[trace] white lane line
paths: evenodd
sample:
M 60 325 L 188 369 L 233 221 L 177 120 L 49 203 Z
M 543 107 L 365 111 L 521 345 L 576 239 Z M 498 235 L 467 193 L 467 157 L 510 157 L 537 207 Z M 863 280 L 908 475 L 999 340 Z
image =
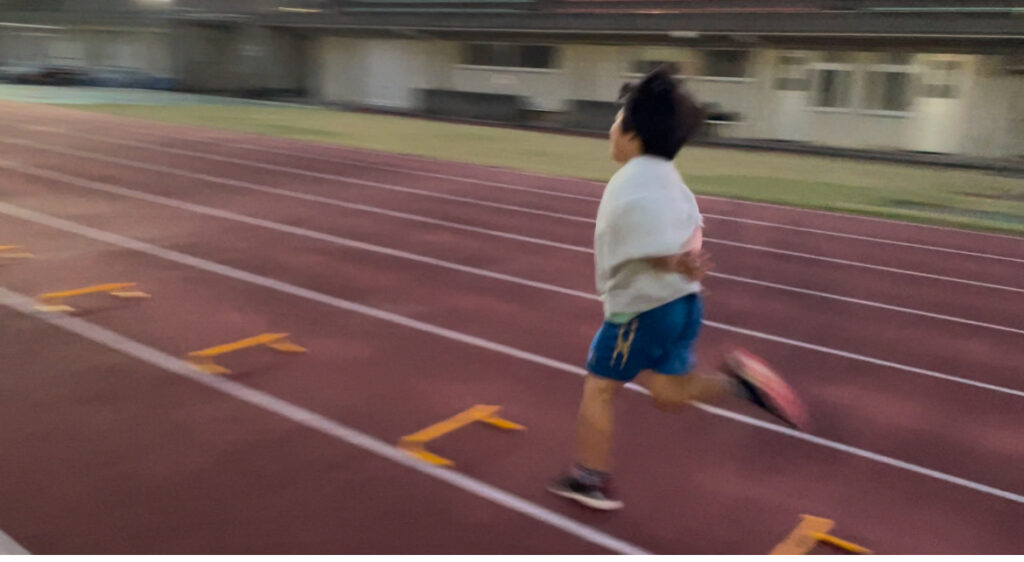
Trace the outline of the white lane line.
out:
M 31 553 L 15 541 L 11 537 L 0 530 L 0 555 L 27 555 Z
M 35 302 L 30 298 L 0 287 L 0 304 L 43 321 L 94 342 L 269 412 L 460 489 L 502 507 L 514 511 L 588 542 L 621 554 L 650 554 L 646 550 L 479 480 L 451 469 L 439 467 L 418 461 L 396 447 L 365 433 L 290 402 L 223 377 L 210 376 L 198 371 L 182 360 L 85 320 L 61 314 L 41 313 L 35 310 Z
M 843 219 L 853 219 L 849 222 L 863 221 L 887 223 L 910 228 L 918 228 L 952 232 L 972 236 L 1013 240 L 1024 242 L 1024 237 L 1004 234 L 977 231 L 960 228 L 917 223 L 868 216 L 847 214 L 838 212 L 787 206 L 777 204 L 744 200 L 716 196 L 704 195 L 701 198 L 726 202 L 732 204 L 765 207 L 811 214 L 820 214 Z
M 589 254 L 593 253 L 592 249 L 499 231 L 478 228 L 447 221 L 442 221 L 405 213 L 400 213 L 365 205 L 352 204 L 335 199 L 263 186 L 237 180 L 231 180 L 154 165 L 134 164 L 130 161 L 104 157 L 103 159 L 140 167 L 154 171 L 171 174 L 289 197 L 391 216 L 399 218 L 454 228 Z M 792 292 L 909 314 L 1024 335 L 1024 330 L 1010 327 L 928 312 L 779 284 L 717 272 L 710 272 L 710 276 Z M 29 166 L 0 162 L 0 166 L 30 174 L 87 187 L 102 186 L 119 190 L 126 189 L 108 184 L 103 184 Z M 438 265 L 438 260 L 387 248 L 336 237 L 330 237 L 343 244 L 397 255 L 431 263 Z M 317 238 L 323 239 L 329 235 L 316 232 Z M 494 277 L 501 274 L 486 272 L 486 276 Z M 143 194 L 129 189 L 130 194 Z M 118 190 L 119 196 L 126 194 Z
M 235 187 L 286 197 L 371 213 L 478 233 L 574 251 L 592 253 L 591 248 L 568 244 L 454 222 L 401 212 L 374 206 L 355 203 L 335 198 L 293 191 L 250 182 L 183 170 L 170 167 L 69 149 L 58 149 L 42 145 L 34 145 L 42 148 L 87 158 L 146 170 Z M 23 169 L 41 170 L 35 167 L 6 161 L 11 166 L 20 165 Z M 35 144 L 27 142 L 16 142 L 0 138 L 0 142 L 13 142 L 17 144 Z
M 939 280 L 943 281 L 1006 291 L 1024 293 L 1024 288 L 1013 287 L 957 278 L 900 269 L 816 255 L 736 242 L 718 239 L 704 238 L 705 241 L 710 241 L 719 244 L 758 251 L 821 261 L 905 275 Z
M 938 379 L 997 392 L 1018 397 L 1024 397 L 1024 391 L 1014 389 L 954 376 L 935 371 L 901 364 L 863 355 L 791 339 L 762 332 L 706 320 L 703 323 L 709 326 L 740 334 L 827 354 L 841 357 Z
M 145 201 L 199 214 L 220 218 L 271 230 L 319 240 L 338 245 L 374 252 L 515 284 L 595 301 L 599 300 L 595 294 L 473 267 L 361 242 L 306 229 L 287 225 L 165 197 L 77 178 L 54 172 L 35 170 L 35 175 L 90 189 Z M 704 324 L 721 329 L 853 359 L 857 359 L 874 364 L 887 366 L 913 373 L 1012 395 L 1024 397 L 1024 391 L 1017 390 L 909 366 L 817 345 L 727 325 L 707 320 Z M 0 168 L 9 167 L 0 162 Z
M 287 283 L 186 254 L 0 202 L 0 213 L 123 248 L 128 249 L 247 283 L 410 328 L 579 376 L 587 374 L 585 370 L 576 366 L 516 348 L 365 305 L 331 296 Z M 1024 504 L 1024 496 L 940 472 L 830 440 L 785 428 L 743 415 L 701 404 L 700 407 L 709 413 L 847 453 L 993 496 Z
M 572 194 L 558 191 L 527 187 L 509 183 L 469 178 L 408 168 L 400 168 L 347 158 L 321 156 L 294 151 L 248 144 L 237 141 L 239 131 L 226 131 L 218 138 L 203 138 L 190 135 L 174 137 L 180 140 L 191 140 L 201 142 L 224 142 L 235 147 L 301 157 L 330 162 L 335 162 L 391 171 L 485 185 L 562 197 L 596 201 L 600 201 L 600 197 Z M 984 258 L 1024 263 L 1024 259 L 955 249 L 931 245 L 910 243 L 889 239 L 849 234 L 799 227 L 778 223 L 711 214 L 704 214 L 708 217 L 819 234 L 958 254 Z M 826 214 L 851 219 L 891 223 L 907 226 L 952 231 L 974 235 L 1019 240 L 1024 244 L 1024 238 L 1008 235 L 981 232 L 951 227 L 946 227 L 811 209 L 784 206 L 775 204 L 705 195 L 700 194 L 699 198 L 723 201 L 736 204 L 768 207 L 812 213 Z M 509 169 L 508 173 L 555 180 L 587 183 L 599 188 L 604 187 L 601 182 L 585 179 L 553 176 Z M 430 163 L 444 162 L 440 160 L 406 155 L 394 156 Z M 315 146 L 334 149 L 347 147 L 319 144 Z M 145 129 L 135 128 L 134 132 L 149 134 Z M 266 137 L 272 140 L 298 141 L 273 137 Z M 86 120 L 103 121 L 91 115 Z M 477 165 L 454 162 L 456 164 L 481 167 Z M 34 126 L 21 125 L 27 129 Z
M 727 221 L 751 224 L 773 228 L 858 240 L 927 250 L 995 260 L 1024 263 L 1024 259 L 1015 258 L 998 255 L 959 250 L 943 247 L 905 242 L 868 236 L 864 236 L 789 225 L 764 221 L 719 215 L 707 213 L 701 213 L 704 217 Z M 1024 239 L 1021 239 L 1022 247 L 1024 247 Z
M 367 180 L 354 177 L 329 174 L 226 157 L 138 142 L 118 140 L 75 133 L 62 133 L 68 136 L 74 136 L 124 146 L 132 146 L 157 150 L 199 158 L 300 175 L 337 182 L 342 182 L 448 200 L 520 212 L 572 221 L 592 223 L 593 219 L 584 217 L 540 210 L 513 205 L 504 204 L 472 198 L 450 195 L 427 190 L 423 190 Z M 0 139 L 0 141 L 86 157 L 93 156 L 92 153 L 63 148 L 17 139 Z
M 474 184 L 492 186 L 511 190 L 534 193 L 550 196 L 599 202 L 601 197 L 590 196 L 537 188 L 533 188 L 509 183 L 484 180 L 429 171 L 401 168 L 364 161 L 337 157 L 328 157 L 296 151 L 253 145 L 232 141 L 224 144 L 239 148 L 299 157 L 332 163 L 337 163 L 367 168 L 448 180 Z M 223 141 L 190 137 L 177 137 L 177 140 L 185 140 L 212 143 L 216 144 Z M 137 129 L 135 132 L 146 132 Z
M 339 157 L 330 157 L 279 148 L 274 148 L 238 142 L 230 137 L 214 138 L 176 137 L 176 139 L 227 145 L 236 148 L 304 158 L 313 160 L 357 166 L 372 169 L 429 177 L 541 194 L 549 196 L 578 199 L 599 202 L 601 198 L 552 190 L 528 187 L 502 182 L 491 181 L 407 168 L 403 168 Z M 829 231 L 766 221 L 706 213 L 702 213 L 704 217 L 720 220 L 821 235 L 948 253 L 988 259 L 1024 263 L 1024 259 L 1015 258 L 930 245 L 905 242 L 890 239 Z M 149 134 L 150 132 L 138 129 L 133 132 Z
M 782 250 L 768 247 L 705 237 L 705 241 L 757 251 L 786 255 L 807 259 L 889 272 L 897 274 L 920 277 L 993 289 L 1024 293 L 1024 288 L 1020 288 L 907 270 L 874 265 L 805 253 Z M 141 168 L 153 168 L 152 166 L 118 158 L 105 156 L 73 149 L 63 148 L 17 139 L 0 139 L 3 142 L 103 161 L 113 162 Z M 594 219 L 495 203 L 480 200 L 445 195 L 442 197 L 485 206 L 555 217 L 589 223 L 593 223 Z M 114 144 L 138 145 L 163 151 L 181 152 L 198 157 L 220 160 L 224 158 L 141 143 L 95 138 L 99 140 L 106 140 Z M 443 196 L 434 192 L 415 190 L 393 186 L 397 189 L 435 196 Z M 326 174 L 317 174 L 303 170 L 287 169 L 300 174 L 314 174 L 318 176 L 331 176 Z M 350 180 L 359 183 L 378 186 L 390 185 L 360 180 Z M 268 165 L 250 162 L 245 165 L 264 167 Z M 332 176 L 341 181 L 350 181 L 338 176 Z
M 891 305 L 833 294 L 779 284 L 712 271 L 708 273 L 709 276 L 786 291 L 847 302 L 853 304 L 931 318 L 989 329 L 1024 335 L 1024 329 L 1020 329 L 1001 325 L 982 322 L 956 317 Z
M 13 169 L 35 176 L 54 180 L 84 188 L 161 205 L 198 214 L 215 217 L 275 231 L 326 242 L 337 245 L 427 264 L 544 290 L 580 297 L 589 298 L 591 294 L 541 282 L 530 281 L 522 278 L 424 256 L 417 254 L 328 234 L 321 232 L 256 218 L 224 210 L 112 185 L 79 178 L 55 172 L 15 164 L 10 165 L 0 160 L 0 169 Z

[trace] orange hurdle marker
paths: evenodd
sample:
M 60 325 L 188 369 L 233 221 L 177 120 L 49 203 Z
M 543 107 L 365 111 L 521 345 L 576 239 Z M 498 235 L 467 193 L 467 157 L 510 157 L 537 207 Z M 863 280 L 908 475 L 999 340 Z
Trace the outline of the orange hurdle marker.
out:
M 452 417 L 437 423 L 415 433 L 402 437 L 398 445 L 405 452 L 423 461 L 434 465 L 450 467 L 456 465 L 453 461 L 439 456 L 426 450 L 425 445 L 431 441 L 475 422 L 481 422 L 501 429 L 520 431 L 525 430 L 526 427 L 497 416 L 500 406 L 486 405 L 476 405 Z
M 60 292 L 56 292 L 39 295 L 37 299 L 40 303 L 35 307 L 39 310 L 49 312 L 72 312 L 76 309 L 63 303 L 64 300 L 73 297 L 99 293 L 106 293 L 117 298 L 130 299 L 142 299 L 151 297 L 148 293 L 126 290 L 135 287 L 136 283 L 112 283 L 108 284 L 98 285 Z
M 307 352 L 307 349 L 297 345 L 289 340 L 289 334 L 281 333 L 266 333 L 238 341 L 188 353 L 187 361 L 200 370 L 210 374 L 219 374 L 223 375 L 232 373 L 228 369 L 215 363 L 214 358 L 225 354 L 244 349 L 262 346 L 284 353 L 294 354 Z
M 0 259 L 30 259 L 34 257 L 32 254 L 24 252 L 18 252 L 15 250 L 19 250 L 23 247 L 12 245 L 0 245 Z
M 788 537 L 775 547 L 770 554 L 775 555 L 803 555 L 811 551 L 819 542 L 831 545 L 853 554 L 872 554 L 871 550 L 828 534 L 835 524 L 833 520 L 807 515 L 801 515 L 801 521 Z

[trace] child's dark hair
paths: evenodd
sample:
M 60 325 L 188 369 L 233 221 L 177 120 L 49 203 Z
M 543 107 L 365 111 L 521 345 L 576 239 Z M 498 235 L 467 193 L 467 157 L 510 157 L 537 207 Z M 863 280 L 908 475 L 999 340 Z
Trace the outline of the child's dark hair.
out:
M 694 98 L 673 78 L 668 69 L 661 67 L 648 74 L 639 84 L 625 83 L 620 90 L 620 102 L 623 107 L 622 132 L 635 132 L 642 142 L 644 153 L 672 160 L 686 143 L 698 131 L 704 120 L 704 114 Z

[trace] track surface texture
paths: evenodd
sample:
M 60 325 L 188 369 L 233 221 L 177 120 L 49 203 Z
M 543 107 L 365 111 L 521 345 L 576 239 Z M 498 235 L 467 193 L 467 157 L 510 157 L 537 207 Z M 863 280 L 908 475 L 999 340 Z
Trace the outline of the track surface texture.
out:
M 592 230 L 602 185 L 590 182 L 99 115 L 58 108 L 3 102 L 0 110 L 0 245 L 21 245 L 34 259 L 0 259 L 0 513 L 1 531 L 32 553 L 768 553 L 806 513 L 835 520 L 835 535 L 882 553 L 1023 553 L 1024 544 L 1024 243 L 1023 239 L 712 198 L 699 198 L 716 273 L 708 279 L 700 364 L 711 368 L 730 347 L 743 346 L 763 356 L 789 377 L 808 402 L 816 424 L 808 434 L 792 432 L 739 403 L 695 407 L 679 416 L 661 415 L 641 392 L 623 392 L 617 411 L 617 485 L 628 507 L 614 514 L 593 513 L 545 492 L 544 483 L 570 462 L 583 361 L 602 311 L 593 294 Z M 501 405 L 501 415 L 529 429 L 512 433 L 474 424 L 429 443 L 430 450 L 457 462 L 454 468 L 431 467 L 394 448 L 400 438 L 477 404 Z M 292 356 L 254 348 L 218 358 L 233 374 L 208 376 L 180 361 L 188 352 L 268 332 L 287 333 L 309 353 Z M 110 282 L 133 282 L 152 298 L 132 301 L 97 295 L 69 299 L 75 314 L 36 312 L 29 296 Z

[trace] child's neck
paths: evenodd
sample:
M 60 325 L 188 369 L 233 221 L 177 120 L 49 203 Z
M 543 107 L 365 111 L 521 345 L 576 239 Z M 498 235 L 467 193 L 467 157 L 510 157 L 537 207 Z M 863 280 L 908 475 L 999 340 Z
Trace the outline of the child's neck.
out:
M 647 153 L 639 153 L 630 158 L 626 163 L 639 159 L 649 159 L 662 162 L 670 162 L 672 161 L 661 156 L 656 155 Z

